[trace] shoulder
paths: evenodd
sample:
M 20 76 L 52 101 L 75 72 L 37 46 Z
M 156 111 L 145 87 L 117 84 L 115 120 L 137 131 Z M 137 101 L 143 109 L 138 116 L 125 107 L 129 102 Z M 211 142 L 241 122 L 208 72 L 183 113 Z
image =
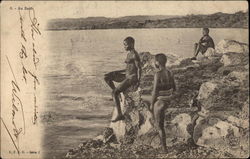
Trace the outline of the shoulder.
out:
M 213 40 L 211 36 L 207 35 L 206 38 L 208 40 Z
M 136 60 L 140 60 L 138 52 L 135 50 L 132 52 L 131 53 L 133 54 L 133 58 Z

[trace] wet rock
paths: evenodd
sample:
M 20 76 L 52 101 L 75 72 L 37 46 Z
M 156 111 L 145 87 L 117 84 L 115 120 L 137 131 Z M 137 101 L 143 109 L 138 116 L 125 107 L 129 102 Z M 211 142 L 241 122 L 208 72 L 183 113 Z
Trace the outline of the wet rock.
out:
M 247 44 L 238 42 L 238 41 L 233 40 L 229 40 L 225 39 L 221 41 L 216 45 L 216 49 L 215 47 L 217 53 L 221 53 L 222 54 L 230 52 L 241 53 L 249 53 L 249 46 Z

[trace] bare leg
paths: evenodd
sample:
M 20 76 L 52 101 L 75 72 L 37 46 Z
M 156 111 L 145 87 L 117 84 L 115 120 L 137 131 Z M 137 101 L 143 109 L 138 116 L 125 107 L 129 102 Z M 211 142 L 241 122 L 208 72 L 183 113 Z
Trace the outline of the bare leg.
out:
M 119 97 L 120 93 L 124 91 L 132 85 L 130 84 L 134 84 L 130 82 L 132 81 L 130 80 L 126 78 L 124 78 L 126 79 L 122 81 L 117 87 L 117 88 L 114 89 L 113 94 L 115 101 L 115 102 L 117 109 L 117 113 L 118 111 L 117 117 L 111 122 L 117 122 L 115 121 L 123 120 L 124 118 L 124 117 L 121 110 L 120 102 Z
M 111 121 L 114 122 L 121 120 L 124 120 L 124 117 L 122 113 L 120 104 L 119 95 L 121 92 L 117 89 L 116 88 L 113 92 L 114 100 L 115 98 L 115 103 L 117 110 L 117 117 L 113 120 Z
M 113 90 L 115 89 L 115 85 L 114 85 L 113 81 L 118 82 L 123 82 L 121 81 L 125 80 L 125 74 L 123 72 L 125 71 L 121 70 L 119 71 L 115 71 L 105 74 L 104 77 L 105 82 L 109 85 L 109 87 Z
M 115 88 L 115 86 L 111 77 L 110 74 L 105 74 L 104 79 L 105 81 L 109 86 L 113 91 Z
M 113 120 L 111 121 L 114 122 L 121 120 L 124 120 L 124 117 L 121 110 L 120 102 L 119 97 L 120 93 L 125 91 L 127 89 L 132 85 L 136 84 L 137 81 L 133 79 L 130 79 L 126 78 L 117 86 L 118 87 L 114 89 L 113 94 L 115 101 L 115 102 L 117 109 L 117 113 L 118 111 L 117 117 Z
M 194 46 L 194 55 L 196 58 L 197 54 L 198 43 L 195 43 Z
M 193 56 L 192 60 L 196 60 L 196 58 L 200 50 L 199 45 L 200 44 L 196 43 L 194 45 L 194 58 Z
M 166 135 L 164 127 L 165 113 L 164 114 L 165 106 L 165 105 L 163 101 L 161 100 L 159 100 L 155 103 L 154 108 L 154 116 L 155 124 L 159 132 L 159 134 L 161 142 L 162 147 L 165 152 L 166 150 Z

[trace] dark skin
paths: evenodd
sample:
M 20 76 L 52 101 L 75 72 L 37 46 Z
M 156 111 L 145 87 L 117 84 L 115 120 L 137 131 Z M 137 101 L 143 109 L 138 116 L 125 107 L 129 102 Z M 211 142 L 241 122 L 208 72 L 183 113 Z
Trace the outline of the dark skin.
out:
M 128 88 L 133 85 L 139 85 L 139 83 L 141 75 L 141 71 L 140 62 L 138 58 L 134 58 L 137 57 L 139 57 L 137 52 L 136 52 L 134 48 L 134 44 L 126 41 L 123 42 L 124 46 L 124 49 L 128 52 L 126 61 L 127 60 L 128 60 L 127 67 L 125 70 L 121 70 L 113 72 L 110 73 L 105 75 L 105 80 L 112 90 L 112 95 L 114 99 L 116 105 L 117 111 L 117 115 L 112 122 L 116 122 L 122 120 L 124 120 L 124 116 L 123 116 L 120 104 L 119 96 L 121 92 L 125 91 Z M 113 82 L 113 81 L 117 82 L 121 82 L 120 83 L 116 88 L 115 86 Z
M 162 147 L 164 152 L 165 150 L 166 152 L 166 135 L 164 127 L 165 113 L 166 105 L 164 101 L 165 100 L 158 99 L 159 96 L 162 96 L 162 92 L 166 91 L 170 92 L 169 91 L 175 92 L 176 91 L 176 87 L 173 76 L 169 76 L 169 72 L 166 68 L 165 65 L 160 65 L 158 61 L 155 61 L 155 64 L 159 69 L 158 73 L 156 73 L 154 79 L 154 83 L 152 95 L 152 99 L 150 108 L 149 108 L 153 115 L 154 120 L 156 128 L 158 129 Z M 161 78 L 164 82 L 164 77 L 166 81 L 170 81 L 167 86 L 166 90 L 162 89 L 159 89 Z
M 125 41 L 123 42 L 124 46 L 124 49 L 130 53 L 134 54 L 136 52 L 134 48 L 134 44 L 133 43 L 129 43 Z M 134 60 L 137 71 L 137 75 L 138 81 L 140 81 L 141 75 L 141 69 L 139 61 L 135 61 Z M 131 75 L 127 77 L 129 78 L 130 80 L 132 76 Z M 125 69 L 124 71 L 126 71 Z
M 198 42 L 200 43 L 195 43 L 194 50 L 194 55 L 193 59 L 196 59 L 197 55 L 198 55 L 202 48 L 202 47 L 206 47 L 207 43 L 205 42 Z M 205 36 L 209 35 L 209 32 L 208 31 L 203 29 L 202 31 L 202 35 Z

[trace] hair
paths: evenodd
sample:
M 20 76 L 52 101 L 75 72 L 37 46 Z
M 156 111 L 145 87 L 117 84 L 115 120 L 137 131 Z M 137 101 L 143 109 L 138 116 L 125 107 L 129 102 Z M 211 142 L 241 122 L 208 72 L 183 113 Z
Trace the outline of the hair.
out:
M 134 44 L 135 42 L 134 38 L 129 36 L 130 37 L 127 37 L 123 40 L 129 44 Z
M 203 30 L 207 32 L 208 33 L 209 33 L 209 29 L 207 28 L 203 28 Z
M 167 56 L 165 54 L 161 53 L 155 55 L 155 60 L 159 62 L 160 65 L 165 66 L 167 62 Z

